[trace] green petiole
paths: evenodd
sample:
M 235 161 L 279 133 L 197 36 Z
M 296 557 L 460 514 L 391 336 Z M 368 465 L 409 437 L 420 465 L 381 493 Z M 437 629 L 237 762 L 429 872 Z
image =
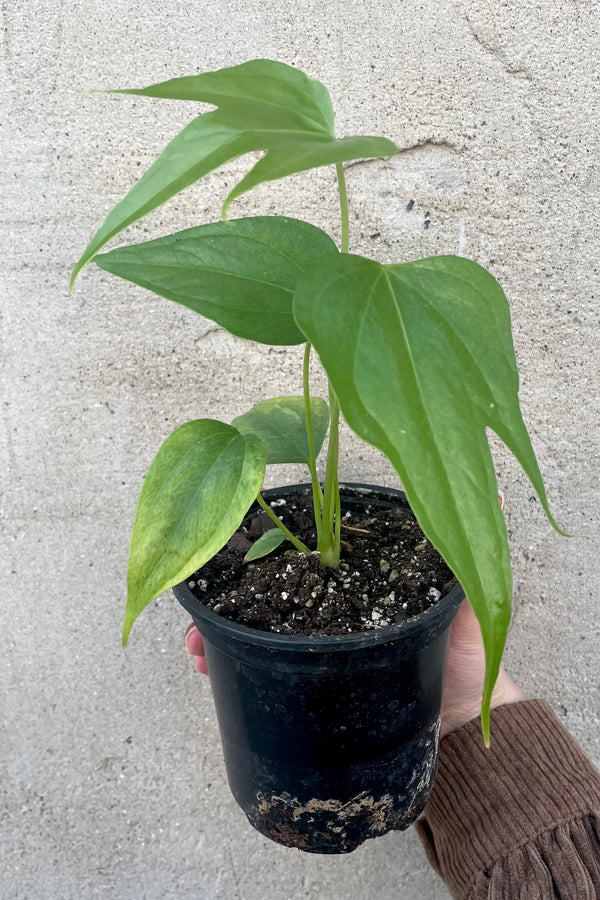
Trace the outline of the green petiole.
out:
M 318 543 L 320 542 L 322 526 L 323 493 L 318 480 L 314 447 L 314 437 L 312 421 L 312 415 L 310 399 L 309 372 L 311 346 L 308 342 L 305 348 L 303 368 L 303 390 L 305 405 L 307 436 L 309 451 L 308 466 L 311 478 L 315 523 Z
M 286 537 L 293 545 L 297 549 L 303 553 L 311 553 L 310 549 L 301 541 L 290 532 L 264 500 L 260 491 L 255 499 L 261 507 L 278 528 L 284 533 Z
M 330 427 L 323 502 L 323 519 L 319 547 L 322 565 L 334 568 L 339 567 L 341 526 L 340 517 L 340 502 L 338 478 L 339 446 L 339 428 L 340 408 L 337 398 L 330 384 L 329 389 L 330 415 Z M 341 238 L 341 253 L 349 253 L 349 215 L 346 183 L 342 163 L 337 163 L 336 169 L 340 202 L 342 231 Z

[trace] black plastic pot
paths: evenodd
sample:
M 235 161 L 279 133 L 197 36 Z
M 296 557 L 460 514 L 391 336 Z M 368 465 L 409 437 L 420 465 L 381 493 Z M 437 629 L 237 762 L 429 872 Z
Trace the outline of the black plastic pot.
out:
M 366 839 L 409 826 L 419 816 L 433 786 L 436 771 L 442 692 L 450 625 L 464 594 L 459 585 L 424 614 L 406 622 L 359 634 L 311 638 L 258 631 L 226 620 L 203 606 L 183 582 L 173 590 L 203 635 L 230 786 L 233 794 L 254 827 L 278 843 L 317 853 L 343 853 L 352 851 Z M 374 505 L 408 504 L 402 491 L 357 485 L 341 485 L 343 509 L 363 507 L 367 501 Z M 301 493 L 306 484 L 263 492 L 267 501 Z

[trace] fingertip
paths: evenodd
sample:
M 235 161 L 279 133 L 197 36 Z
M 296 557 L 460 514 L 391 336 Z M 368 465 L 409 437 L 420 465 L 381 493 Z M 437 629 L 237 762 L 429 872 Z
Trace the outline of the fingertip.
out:
M 193 623 L 186 631 L 185 640 L 185 645 L 187 653 L 197 657 L 204 656 L 203 638 Z
M 206 659 L 204 656 L 197 656 L 195 660 L 195 664 L 196 670 L 200 673 L 204 675 L 208 675 L 208 669 Z

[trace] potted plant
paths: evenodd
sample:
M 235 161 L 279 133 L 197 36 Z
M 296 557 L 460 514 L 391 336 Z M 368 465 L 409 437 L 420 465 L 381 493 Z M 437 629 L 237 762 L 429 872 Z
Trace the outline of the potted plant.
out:
M 124 644 L 137 615 L 156 597 L 172 586 L 204 635 L 231 786 L 253 825 L 277 841 L 317 852 L 348 852 L 367 837 L 410 824 L 421 810 L 434 780 L 447 631 L 464 589 L 481 624 L 487 664 L 482 704 L 483 739 L 489 741 L 489 703 L 501 660 L 510 615 L 512 587 L 508 543 L 485 429 L 490 427 L 514 453 L 530 479 L 553 526 L 542 479 L 519 407 L 518 380 L 507 300 L 495 279 L 476 263 L 451 255 L 387 265 L 349 253 L 349 220 L 343 162 L 395 154 L 395 144 L 380 137 L 335 138 L 331 100 L 323 85 L 281 62 L 255 60 L 237 66 L 120 93 L 211 103 L 218 109 L 195 116 L 105 220 L 75 267 L 71 283 L 87 261 L 192 309 L 241 338 L 273 345 L 305 345 L 301 396 L 266 399 L 230 424 L 205 418 L 186 422 L 163 443 L 150 468 L 139 498 L 131 542 Z M 230 621 L 214 603 L 223 570 L 217 553 L 237 553 L 232 577 L 242 579 L 266 566 L 274 580 L 301 569 L 294 583 L 321 585 L 300 599 L 304 624 L 322 596 L 352 588 L 353 573 L 344 552 L 384 509 L 384 535 L 417 519 L 421 549 L 427 554 L 433 545 L 458 581 L 454 588 L 426 590 L 431 600 L 414 615 L 377 611 L 379 580 L 359 598 L 361 631 L 296 635 L 289 624 L 275 632 Z M 274 215 L 227 220 L 230 203 L 258 184 L 328 164 L 336 166 L 342 223 L 341 250 L 325 232 L 306 222 Z M 98 254 L 111 238 L 214 169 L 252 150 L 264 153 L 226 198 L 221 221 Z M 398 473 L 405 493 L 345 488 L 338 483 L 339 416 L 360 437 L 383 452 Z M 314 544 L 293 531 L 292 518 L 306 516 L 301 490 L 261 494 L 266 464 L 306 462 Z M 309 360 L 314 347 L 328 379 L 328 402 L 310 394 Z M 402 594 L 393 587 L 393 561 L 379 557 L 389 603 L 402 606 Z M 329 431 L 324 480 L 319 482 L 316 459 Z M 222 596 L 237 599 L 229 581 Z M 294 513 L 285 525 L 282 511 Z

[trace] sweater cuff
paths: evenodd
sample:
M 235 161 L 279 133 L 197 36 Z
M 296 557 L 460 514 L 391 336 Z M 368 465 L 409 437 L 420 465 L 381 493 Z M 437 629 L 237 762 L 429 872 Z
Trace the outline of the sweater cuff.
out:
M 576 817 L 600 810 L 600 778 L 596 770 L 544 700 L 526 700 L 496 708 L 491 715 L 491 747 L 487 750 L 482 740 L 480 719 L 473 720 L 447 736 L 441 743 L 437 779 L 423 818 L 416 826 L 431 863 L 449 886 L 454 896 L 464 896 L 480 872 L 489 870 L 495 861 L 543 833 Z

